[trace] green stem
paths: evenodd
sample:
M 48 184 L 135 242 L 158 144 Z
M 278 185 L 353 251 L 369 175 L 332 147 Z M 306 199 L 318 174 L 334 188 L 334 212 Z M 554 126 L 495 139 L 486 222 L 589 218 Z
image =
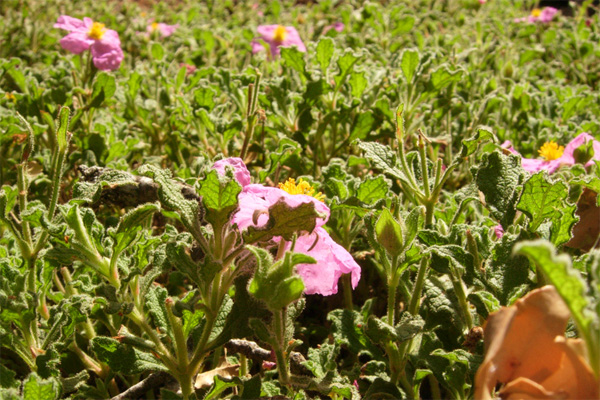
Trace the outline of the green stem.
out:
M 398 273 L 398 257 L 393 257 L 392 264 L 389 278 L 388 279 L 388 293 L 387 316 L 387 321 L 389 325 L 394 326 L 395 324 L 396 297 L 398 283 L 400 276 Z
M 353 310 L 354 306 L 353 304 L 352 291 L 351 275 L 349 274 L 344 274 L 342 277 L 342 282 L 344 298 L 344 302 L 345 308 L 349 310 Z
M 421 294 L 429 264 L 428 263 L 428 256 L 422 256 L 421 261 L 418 272 L 410 302 L 408 309 L 409 313 L 414 316 L 418 314 L 420 303 Z
M 160 359 L 171 372 L 177 377 L 178 372 L 178 367 L 177 362 L 162 342 L 154 329 L 148 325 L 140 311 L 134 308 L 134 310 L 128 315 L 129 319 L 141 328 L 149 337 L 155 345 Z
M 18 190 L 19 202 L 20 214 L 24 213 L 27 207 L 28 201 L 27 202 L 28 184 L 26 168 L 27 164 L 28 163 L 25 162 L 18 164 L 16 168 L 17 172 L 17 186 Z M 31 248 L 33 246 L 31 234 L 30 226 L 28 221 L 22 220 L 22 230 L 23 238 L 28 244 Z
M 276 345 L 274 349 L 276 355 L 278 374 L 279 372 L 279 380 L 282 385 L 288 385 L 290 380 L 290 376 L 288 360 L 286 351 L 287 345 L 285 334 L 286 320 L 286 308 L 273 311 L 273 328 L 275 332 L 276 340 Z
M 418 145 L 420 162 L 421 166 L 421 173 L 423 181 L 423 189 L 425 197 L 430 201 L 431 201 L 430 195 L 431 191 L 429 184 L 429 172 L 427 164 L 427 159 L 425 149 L 425 145 L 422 132 L 419 129 L 419 141 Z
M 187 400 L 193 392 L 194 390 L 192 383 L 192 379 L 193 375 L 189 373 L 188 366 L 189 364 L 187 346 L 187 341 L 185 337 L 181 323 L 181 320 L 174 315 L 172 310 L 174 302 L 169 298 L 166 303 L 167 315 L 173 331 L 175 342 L 177 360 L 179 367 L 179 373 L 176 375 L 181 387 L 183 396 Z
M 451 271 L 450 276 L 453 287 L 458 300 L 460 309 L 460 313 L 462 314 L 463 320 L 466 325 L 467 331 L 470 331 L 473 326 L 473 322 L 463 283 L 457 272 L 454 267 L 451 266 Z

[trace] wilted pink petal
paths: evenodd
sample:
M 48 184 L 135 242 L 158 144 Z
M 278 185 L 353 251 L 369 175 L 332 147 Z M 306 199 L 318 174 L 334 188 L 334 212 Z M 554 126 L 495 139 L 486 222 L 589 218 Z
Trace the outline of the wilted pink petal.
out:
M 326 296 L 336 294 L 338 290 L 338 280 L 344 274 L 351 273 L 352 288 L 355 288 L 360 280 L 361 272 L 360 267 L 353 258 L 348 251 L 334 241 L 324 228 L 316 228 L 311 235 L 302 235 L 297 239 L 294 251 L 306 254 L 312 257 L 316 260 L 316 264 L 301 264 L 296 267 L 299 274 L 302 278 L 305 285 L 305 294 L 320 294 Z

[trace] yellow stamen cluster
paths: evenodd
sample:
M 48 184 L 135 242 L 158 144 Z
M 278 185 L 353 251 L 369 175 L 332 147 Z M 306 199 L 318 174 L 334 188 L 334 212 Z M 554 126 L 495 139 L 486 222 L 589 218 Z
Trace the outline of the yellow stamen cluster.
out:
M 535 18 L 540 17 L 542 11 L 540 10 L 542 9 L 536 8 L 531 11 L 531 16 L 535 17 L 537 17 Z
M 281 25 L 278 25 L 273 34 L 273 39 L 274 41 L 279 43 L 283 42 L 286 38 L 288 34 L 285 27 Z
M 151 25 L 151 27 L 152 31 L 156 31 L 158 29 L 158 25 L 159 25 L 157 22 L 153 22 Z
M 106 31 L 105 26 L 104 24 L 97 22 L 93 22 L 92 26 L 88 33 L 88 37 L 92 39 L 98 40 L 102 39 L 102 38 Z
M 564 146 L 560 146 L 556 143 L 554 141 L 550 141 L 545 143 L 538 152 L 540 156 L 544 158 L 546 161 L 550 161 L 555 160 L 559 158 L 563 155 L 564 150 Z
M 321 192 L 315 193 L 315 189 L 307 182 L 301 179 L 296 183 L 295 179 L 290 178 L 284 183 L 279 183 L 278 187 L 283 190 L 292 195 L 301 194 L 311 196 L 320 201 L 324 202 L 325 196 Z

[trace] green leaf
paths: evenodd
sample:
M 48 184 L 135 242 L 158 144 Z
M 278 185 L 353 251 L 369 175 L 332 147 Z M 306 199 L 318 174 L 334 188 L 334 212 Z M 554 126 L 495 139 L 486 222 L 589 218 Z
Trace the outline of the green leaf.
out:
M 460 81 L 464 72 L 461 70 L 450 71 L 447 65 L 442 65 L 433 72 L 431 76 L 431 83 L 433 87 L 436 91 L 439 91 L 452 83 Z
M 322 343 L 319 348 L 309 348 L 308 353 L 308 360 L 302 364 L 309 369 L 317 378 L 321 378 L 325 376 L 328 371 L 335 371 L 337 368 L 336 359 L 340 352 L 340 347 L 338 343 L 328 344 L 330 343 Z
M 359 99 L 362 95 L 368 84 L 368 80 L 365 78 L 365 74 L 364 70 L 359 72 L 351 72 L 349 82 L 352 89 L 352 97 Z
M 190 200 L 186 200 L 182 194 L 180 189 L 172 180 L 170 171 L 160 169 L 151 165 L 144 165 L 139 168 L 138 172 L 142 175 L 149 176 L 159 185 L 158 194 L 159 199 L 163 207 L 176 211 L 181 218 L 181 220 L 191 234 L 197 237 L 202 235 L 201 221 L 204 215 L 204 211 L 197 201 Z
M 394 326 L 397 341 L 403 342 L 412 338 L 423 330 L 425 322 L 419 315 L 414 315 L 414 316 L 407 312 L 404 312 L 401 317 L 399 322 Z
M 296 276 L 292 276 L 285 279 L 277 284 L 272 296 L 267 301 L 267 305 L 270 310 L 279 310 L 288 306 L 301 297 L 305 287 L 302 278 Z
M 402 253 L 404 246 L 403 230 L 401 222 L 397 222 L 386 207 L 381 213 L 375 225 L 375 231 L 377 240 L 389 254 L 395 257 Z
M 346 50 L 344 54 L 338 59 L 337 64 L 339 69 L 338 73 L 334 78 L 337 87 L 339 87 L 345 80 L 348 74 L 353 70 L 354 66 L 361 56 L 357 55 L 351 50 Z
M 160 210 L 160 205 L 153 203 L 146 203 L 131 210 L 121 217 L 119 224 L 114 235 L 115 243 L 113 247 L 114 254 L 119 254 L 127 248 L 133 245 L 137 238 L 139 233 L 147 227 L 153 215 Z
M 420 389 L 422 381 L 428 376 L 433 374 L 432 370 L 426 369 L 416 369 L 413 378 L 412 383 L 413 381 L 413 388 L 414 398 L 421 398 L 420 393 Z
M 409 85 L 413 80 L 414 76 L 420 61 L 420 55 L 417 49 L 407 49 L 402 52 L 401 58 L 401 66 L 402 72 L 406 80 Z
M 364 152 L 364 156 L 370 161 L 371 161 L 374 167 L 379 169 L 383 172 L 395 178 L 406 181 L 405 175 L 397 166 L 397 159 L 396 154 L 392 149 L 385 145 L 374 142 L 367 142 L 359 141 L 358 146 Z
M 378 347 L 372 343 L 363 331 L 363 320 L 362 315 L 358 311 L 337 309 L 329 313 L 327 318 L 332 324 L 332 333 L 335 341 L 348 347 L 348 350 L 354 354 L 358 354 L 365 353 L 369 355 L 373 358 L 379 359 L 382 355 Z
M 20 382 L 15 379 L 16 374 L 17 373 L 5 367 L 4 365 L 0 364 L 0 388 L 20 388 Z
M 358 115 L 354 122 L 352 130 L 350 136 L 349 141 L 353 141 L 356 139 L 365 139 L 372 129 L 375 122 L 375 118 L 371 112 L 366 112 Z
M 89 104 L 90 107 L 99 108 L 105 100 L 110 99 L 114 94 L 116 90 L 116 83 L 114 75 L 104 72 L 100 72 L 94 81 L 92 93 L 91 100 Z
M 491 213 L 502 225 L 506 229 L 513 221 L 516 214 L 516 205 L 520 191 L 520 186 L 524 176 L 524 172 L 520 166 L 520 157 L 513 155 L 505 155 L 496 150 L 494 153 L 484 155 L 483 159 L 478 169 L 474 169 L 475 180 L 478 188 L 484 195 L 487 208 L 491 211 Z
M 291 207 L 286 203 L 285 198 L 281 198 L 276 203 L 269 207 L 269 218 L 266 224 L 262 227 L 257 228 L 250 226 L 243 234 L 245 243 L 254 243 L 268 240 L 275 236 L 281 236 L 284 240 L 291 241 L 294 234 L 298 234 L 302 232 L 311 232 L 316 228 L 316 219 L 325 217 L 319 213 L 312 202 L 303 203 L 295 207 Z
M 514 249 L 514 253 L 526 256 L 535 263 L 537 268 L 543 271 L 567 305 L 577 325 L 579 334 L 584 337 L 591 360 L 591 367 L 596 370 L 600 367 L 600 321 L 592 306 L 593 302 L 587 295 L 587 286 L 580 274 L 572 265 L 570 257 L 565 254 L 557 255 L 554 246 L 545 240 L 536 240 L 518 243 Z
M 214 384 L 210 390 L 205 396 L 203 400 L 208 400 L 224 398 L 221 395 L 225 390 L 231 387 L 234 387 L 238 385 L 238 383 L 234 381 L 226 381 L 221 377 L 219 375 L 215 375 L 214 380 Z
M 481 143 L 488 140 L 494 140 L 494 135 L 489 127 L 479 127 L 475 135 L 468 139 L 462 141 L 461 157 L 464 158 L 469 156 L 473 154 Z
M 300 51 L 294 47 L 280 47 L 281 53 L 281 57 L 285 62 L 287 66 L 292 68 L 301 74 L 302 77 L 305 78 L 306 71 L 305 70 L 306 62 L 304 58 L 304 53 Z
M 68 133 L 69 124 L 70 116 L 70 111 L 68 107 L 61 107 L 58 118 L 58 127 L 56 132 L 57 136 L 57 143 L 60 151 L 63 152 L 66 150 L 70 137 L 70 133 Z
M 334 43 L 332 39 L 327 37 L 319 40 L 316 50 L 316 56 L 322 72 L 325 73 L 331 62 L 332 57 L 334 52 Z
M 557 245 L 567 242 L 571 237 L 571 230 L 575 224 L 579 219 L 576 213 L 576 205 L 569 204 L 567 200 L 569 196 L 569 187 L 564 183 L 559 181 L 555 182 L 548 179 L 544 171 L 531 176 L 525 183 L 520 201 L 517 205 L 517 209 L 524 212 L 528 216 L 530 220 L 529 228 L 535 232 L 539 231 L 540 225 L 549 219 L 552 224 L 550 239 Z
M 374 342 L 384 346 L 391 340 L 395 340 L 396 334 L 394 329 L 395 328 L 378 318 L 373 315 L 370 315 L 367 321 L 367 324 L 365 328 L 365 332 L 368 337 Z
M 362 202 L 366 204 L 372 204 L 381 199 L 385 199 L 387 196 L 391 185 L 388 179 L 380 175 L 374 178 L 367 175 L 361 182 L 359 186 L 356 191 L 356 197 Z
M 25 381 L 23 387 L 23 398 L 29 400 L 55 400 L 59 399 L 61 390 L 58 382 L 52 378 L 46 380 L 42 379 L 34 372 L 32 372 Z
M 160 43 L 154 42 L 151 47 L 151 51 L 152 57 L 156 60 L 161 61 L 164 57 L 164 49 L 162 45 Z
M 213 109 L 216 104 L 214 98 L 216 95 L 214 89 L 200 87 L 194 90 L 194 98 L 195 102 L 198 107 L 203 108 L 209 111 Z
M 116 372 L 120 372 L 126 375 L 138 374 L 147 371 L 168 371 L 168 369 L 161 363 L 159 359 L 150 353 L 140 350 L 129 345 L 120 343 L 116 340 L 109 337 L 98 336 L 91 340 L 91 348 L 96 354 L 99 360 L 108 364 L 110 368 Z
M 242 189 L 235 179 L 230 178 L 221 178 L 216 170 L 211 170 L 207 175 L 198 193 L 202 196 L 203 203 L 207 211 L 206 220 L 215 225 L 224 225 L 229 219 L 230 214 L 236 210 L 238 205 L 238 195 Z
M 162 333 L 168 334 L 174 342 L 174 338 L 169 320 L 166 307 L 166 301 L 168 297 L 168 293 L 165 288 L 158 286 L 151 286 L 147 292 L 145 298 L 147 307 L 154 323 L 156 327 L 160 329 Z

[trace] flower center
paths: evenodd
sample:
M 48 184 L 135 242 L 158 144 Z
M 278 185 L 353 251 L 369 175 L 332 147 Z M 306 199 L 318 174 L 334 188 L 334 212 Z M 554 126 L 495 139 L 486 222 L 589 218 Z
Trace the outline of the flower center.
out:
M 158 25 L 159 25 L 157 22 L 153 22 L 151 25 L 151 27 L 152 31 L 156 31 L 158 29 Z
M 288 193 L 294 195 L 298 194 L 302 194 L 310 196 L 322 202 L 324 201 L 325 197 L 321 192 L 315 193 L 315 189 L 307 182 L 301 179 L 296 183 L 295 179 L 290 178 L 284 183 L 279 183 L 278 187 Z
M 288 34 L 285 27 L 281 25 L 278 25 L 273 34 L 273 40 L 280 43 L 284 41 L 286 38 Z
M 88 33 L 88 36 L 92 39 L 98 40 L 102 39 L 102 38 L 106 31 L 105 26 L 106 25 L 98 22 L 93 22 L 92 26 Z
M 532 16 L 538 18 L 536 17 L 540 17 L 542 11 L 540 10 L 542 9 L 536 8 L 532 10 L 531 15 Z
M 552 141 L 545 143 L 538 152 L 540 156 L 544 158 L 547 161 L 555 160 L 559 158 L 563 155 L 564 150 L 564 146 L 560 146 L 556 143 Z

